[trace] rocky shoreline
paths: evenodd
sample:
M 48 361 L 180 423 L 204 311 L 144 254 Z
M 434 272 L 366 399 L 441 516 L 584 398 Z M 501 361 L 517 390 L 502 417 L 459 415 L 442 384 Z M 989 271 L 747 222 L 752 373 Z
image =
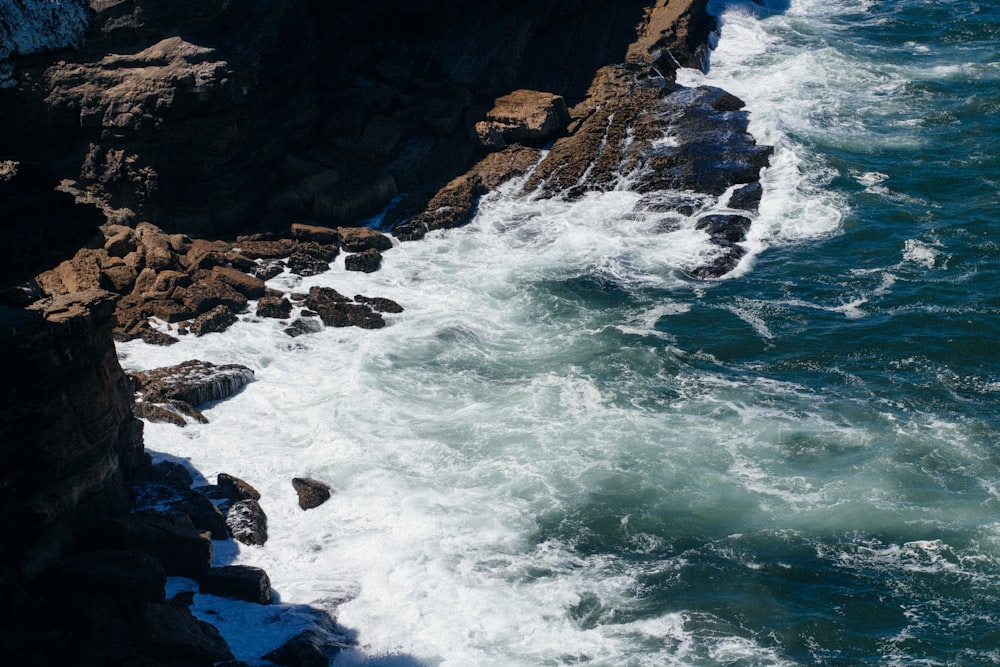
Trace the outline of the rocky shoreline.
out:
M 266 503 L 248 482 L 226 475 L 197 489 L 184 466 L 151 460 L 142 447 L 142 419 L 183 425 L 205 419 L 198 406 L 227 398 L 255 379 L 251 368 L 198 361 L 126 376 L 116 358 L 113 340 L 170 346 L 182 336 L 214 335 L 241 320 L 279 319 L 290 338 L 342 326 L 385 327 L 404 307 L 379 295 L 343 295 L 329 287 L 289 293 L 267 287 L 278 274 L 317 275 L 342 256 L 345 271 L 372 272 L 391 259 L 393 246 L 471 221 L 479 198 L 514 178 L 525 178 L 524 196 L 575 198 L 624 186 L 643 195 L 634 210 L 668 232 L 692 217 L 714 247 L 691 279 L 716 279 L 737 266 L 761 196 L 759 175 L 772 150 L 753 141 L 742 102 L 724 90 L 677 86 L 677 68 L 705 66 L 712 22 L 702 0 L 611 3 L 566 0 L 541 8 L 522 1 L 487 3 L 478 15 L 449 0 L 400 9 L 382 1 L 337 12 L 302 0 L 266 0 L 244 11 L 223 0 L 163 5 L 147 0 L 90 0 L 85 40 L 73 50 L 15 54 L 3 66 L 14 84 L 0 91 L 0 214 L 4 216 L 0 335 L 10 355 L 5 374 L 0 512 L 10 529 L 0 554 L 0 648 L 20 664 L 239 665 L 217 629 L 190 614 L 191 594 L 164 595 L 166 576 L 192 577 L 203 592 L 266 605 L 273 599 L 267 572 L 248 566 L 212 566 L 213 540 L 232 539 L 259 545 L 267 541 Z M 351 642 L 325 611 L 316 610 L 316 625 L 255 664 L 322 665 Z M 323 481 L 297 477 L 289 482 L 304 511 L 329 500 L 332 490 Z M 382 232 L 364 226 L 364 219 L 380 212 Z

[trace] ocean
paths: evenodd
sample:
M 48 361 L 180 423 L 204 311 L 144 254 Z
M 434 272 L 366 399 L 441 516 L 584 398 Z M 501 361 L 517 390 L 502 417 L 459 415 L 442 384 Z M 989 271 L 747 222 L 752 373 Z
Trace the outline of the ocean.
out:
M 236 396 L 207 409 L 208 425 L 146 425 L 146 445 L 160 458 L 183 461 L 211 482 L 219 471 L 234 474 L 261 490 L 271 536 L 264 548 L 219 544 L 216 560 L 265 567 L 282 603 L 264 608 L 198 594 L 194 610 L 220 627 L 239 658 L 252 662 L 313 619 L 303 605 L 335 610 L 343 633 L 358 644 L 339 653 L 333 666 L 974 665 L 1000 664 L 1000 2 L 991 0 L 802 0 L 757 2 L 712 0 L 721 27 L 708 74 L 684 69 L 681 84 L 722 86 L 746 101 L 755 138 L 776 148 L 740 266 L 721 280 L 696 280 L 687 273 L 712 247 L 691 222 L 669 232 L 629 213 L 640 195 L 625 188 L 570 201 L 521 197 L 516 182 L 485 198 L 472 224 L 392 248 L 377 274 L 346 272 L 340 256 L 329 273 L 303 279 L 285 273 L 268 284 L 288 292 L 329 285 L 342 293 L 390 297 L 406 308 L 381 330 L 335 329 L 289 339 L 278 322 L 246 318 L 227 331 L 156 349 L 137 341 L 118 345 L 127 371 L 198 359 L 253 367 L 257 380 Z M 321 478 L 336 489 L 329 503 L 306 513 L 298 508 L 290 478 Z M 194 583 L 173 578 L 173 591 Z

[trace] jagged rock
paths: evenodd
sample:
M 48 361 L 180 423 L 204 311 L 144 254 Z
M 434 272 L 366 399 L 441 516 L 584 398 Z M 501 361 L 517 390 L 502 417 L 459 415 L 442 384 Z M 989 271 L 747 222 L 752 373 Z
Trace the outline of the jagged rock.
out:
M 272 604 L 271 583 L 266 571 L 260 568 L 246 565 L 233 565 L 212 568 L 202 576 L 199 582 L 201 593 L 209 594 L 232 598 L 264 605 Z
M 296 337 L 301 335 L 319 332 L 323 329 L 323 325 L 318 320 L 302 317 L 294 320 L 289 326 L 284 329 L 284 333 L 291 337 Z
M 247 545 L 263 545 L 267 539 L 267 517 L 257 500 L 251 499 L 245 499 L 232 504 L 228 509 L 226 521 L 233 538 Z
M 317 313 L 324 324 L 335 327 L 356 326 L 369 329 L 385 327 L 385 322 L 381 315 L 374 312 L 368 305 L 351 303 L 349 299 L 330 288 L 312 287 L 305 301 L 306 306 Z
M 704 231 L 714 238 L 734 243 L 744 240 L 752 222 L 748 217 L 736 215 L 721 215 L 717 214 L 702 217 L 696 223 L 695 228 Z
M 326 637 L 322 632 L 315 630 L 307 630 L 289 639 L 280 647 L 264 655 L 264 659 L 283 667 L 327 667 L 333 654 L 339 650 L 339 646 L 329 643 Z
M 77 252 L 74 257 L 61 263 L 54 269 L 43 273 L 38 276 L 38 281 L 43 290 L 50 294 L 66 294 L 100 288 L 101 284 L 102 262 L 107 259 L 107 255 L 103 249 L 97 250 L 83 248 Z
M 306 510 L 320 506 L 330 498 L 331 494 L 331 486 L 325 483 L 311 478 L 297 478 L 292 478 L 292 484 L 298 496 L 298 503 L 301 509 Z
M 150 653 L 155 656 L 162 656 L 172 660 L 196 661 L 193 663 L 211 665 L 224 660 L 232 660 L 234 657 L 228 645 L 214 626 L 195 618 L 187 608 L 165 603 L 148 603 L 143 607 L 142 620 L 145 631 L 145 637 Z
M 378 231 L 367 227 L 341 227 L 336 230 L 338 240 L 342 249 L 347 252 L 356 253 L 371 249 L 382 251 L 392 249 L 392 242 L 390 238 Z
M 416 240 L 422 238 L 427 231 L 455 227 L 465 224 L 472 218 L 478 198 L 510 179 L 524 174 L 536 163 L 541 153 L 538 149 L 522 146 L 512 146 L 502 151 L 489 154 L 465 174 L 452 180 L 431 198 L 424 211 L 406 222 L 395 227 L 392 233 L 400 240 Z
M 298 242 L 288 239 L 280 240 L 242 240 L 237 242 L 236 246 L 243 254 L 252 259 L 276 259 L 288 257 L 297 246 Z
M 258 301 L 257 308 L 257 315 L 261 317 L 280 319 L 285 319 L 290 316 L 292 308 L 292 303 L 283 297 L 269 295 L 263 297 Z
M 365 304 L 371 307 L 374 311 L 384 313 L 400 313 L 404 311 L 403 307 L 396 302 L 387 298 L 381 297 L 369 297 L 362 295 L 355 295 L 354 301 L 358 303 Z
M 253 371 L 247 367 L 236 364 L 218 365 L 198 360 L 190 360 L 177 365 L 133 373 L 132 377 L 138 391 L 147 397 L 161 397 L 185 402 L 193 406 L 198 406 L 208 402 L 222 400 L 231 396 L 253 381 L 254 375 Z
M 112 225 L 105 231 L 106 237 L 104 248 L 108 256 L 123 258 L 133 252 L 137 251 L 139 242 L 135 231 L 131 228 L 119 225 Z
M 291 227 L 291 234 L 293 238 L 303 241 L 312 241 L 324 244 L 330 244 L 338 242 L 339 239 L 338 230 L 329 227 L 309 225 L 298 223 L 294 223 Z
M 564 100 L 561 96 L 539 91 L 521 89 L 514 91 L 495 100 L 494 106 L 487 114 L 486 120 L 477 124 L 475 130 L 481 144 L 493 150 L 501 150 L 509 144 L 527 141 L 535 141 L 552 136 L 560 131 L 569 123 L 570 117 Z
M 237 317 L 227 306 L 220 305 L 198 316 L 191 324 L 189 330 L 196 336 L 201 336 L 209 333 L 222 332 L 238 321 Z
M 760 182 L 754 182 L 743 186 L 733 191 L 728 202 L 730 208 L 755 212 L 757 211 L 763 194 L 763 188 Z
M 376 271 L 380 268 L 382 257 L 381 253 L 374 248 L 370 248 L 361 252 L 350 254 L 345 257 L 345 269 L 352 271 L 357 271 L 369 273 Z
M 335 258 L 339 252 L 338 246 L 321 244 L 314 242 L 303 242 L 296 246 L 288 258 L 287 265 L 290 271 L 298 275 L 305 276 L 316 275 L 329 270 L 329 265 Z

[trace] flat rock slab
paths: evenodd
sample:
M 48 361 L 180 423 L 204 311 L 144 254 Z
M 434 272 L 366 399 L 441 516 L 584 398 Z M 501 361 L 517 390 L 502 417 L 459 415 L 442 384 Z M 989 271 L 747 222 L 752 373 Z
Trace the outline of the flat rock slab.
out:
M 208 421 L 197 411 L 197 406 L 227 398 L 238 392 L 254 379 L 254 373 L 250 368 L 238 364 L 218 365 L 198 360 L 190 360 L 177 365 L 138 372 L 131 375 L 138 403 L 144 405 L 142 416 L 153 421 L 162 421 L 183 425 L 185 415 L 200 421 Z

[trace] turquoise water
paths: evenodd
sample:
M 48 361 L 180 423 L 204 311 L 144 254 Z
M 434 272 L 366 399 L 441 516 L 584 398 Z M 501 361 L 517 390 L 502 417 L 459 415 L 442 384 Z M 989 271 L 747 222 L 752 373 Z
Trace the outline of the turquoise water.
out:
M 315 284 L 394 298 L 408 309 L 381 331 L 331 330 L 292 341 L 273 323 L 241 322 L 229 331 L 157 350 L 136 342 L 120 346 L 127 366 L 155 366 L 192 357 L 251 365 L 258 380 L 237 397 L 208 410 L 208 425 L 147 426 L 147 446 L 188 460 L 207 476 L 230 471 L 258 486 L 271 519 L 272 537 L 263 549 L 240 548 L 234 559 L 266 567 L 285 602 L 338 605 L 339 621 L 358 632 L 359 649 L 342 653 L 334 665 L 972 665 L 1000 663 L 1000 164 L 1000 2 L 795 0 L 789 3 L 713 2 L 723 26 L 708 76 L 685 71 L 683 83 L 720 85 L 747 100 L 757 140 L 777 146 L 743 263 L 723 281 L 699 282 L 686 276 L 709 246 L 690 221 L 669 234 L 630 214 L 639 196 L 624 190 L 568 201 L 519 199 L 516 186 L 487 198 L 473 224 L 392 249 L 381 271 L 368 277 L 335 270 L 303 281 L 284 274 L 269 283 L 277 289 L 302 291 Z M 241 635 L 239 613 L 201 595 L 195 609 L 223 627 L 241 658 L 252 660 L 282 638 Z M 318 511 L 299 512 L 286 479 L 299 474 L 329 480 L 338 494 Z

